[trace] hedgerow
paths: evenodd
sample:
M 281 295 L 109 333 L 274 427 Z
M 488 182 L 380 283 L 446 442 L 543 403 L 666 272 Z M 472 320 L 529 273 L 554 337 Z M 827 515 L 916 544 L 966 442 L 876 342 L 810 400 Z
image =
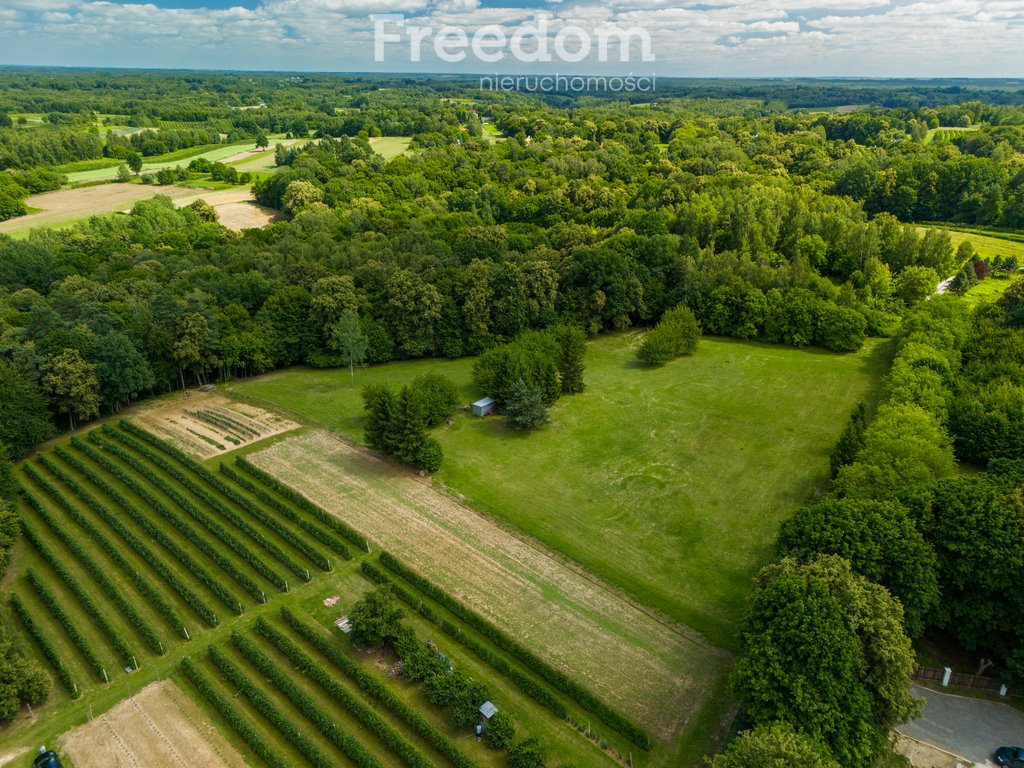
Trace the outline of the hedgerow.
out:
M 255 482 L 243 476 L 225 463 L 219 463 L 219 471 L 235 483 L 251 493 L 263 503 L 276 510 L 283 516 L 348 561 L 352 556 L 347 546 L 338 539 L 305 517 L 299 514 L 288 504 L 273 496 L 262 488 Z
M 191 472 L 183 471 L 178 464 L 146 445 L 108 424 L 103 426 L 103 431 L 131 448 L 158 466 L 199 497 L 219 514 L 242 531 L 283 565 L 305 581 L 311 580 L 308 570 L 296 562 L 275 544 L 225 504 L 205 486 L 195 480 L 193 475 L 198 475 L 212 485 L 219 492 L 240 506 L 249 514 L 305 555 L 325 571 L 330 570 L 330 565 L 326 558 L 289 530 L 233 489 L 221 483 L 218 478 L 197 462 L 185 465 Z M 280 579 L 278 575 L 268 568 L 267 572 Z M 279 587 L 283 589 L 283 578 Z
M 457 768 L 476 768 L 476 764 L 464 755 L 449 738 L 379 681 L 346 656 L 319 628 L 308 625 L 283 606 L 279 614 L 289 627 L 313 646 L 371 697 L 403 721 Z M 266 638 L 302 669 L 301 658 L 308 658 L 293 642 L 266 622 L 261 619 L 256 622 L 256 631 Z
M 288 657 L 296 669 L 318 684 L 336 701 L 348 710 L 382 742 L 412 768 L 428 768 L 431 764 L 411 745 L 358 697 L 353 694 L 333 677 L 314 659 L 303 652 L 292 642 L 278 633 L 261 617 L 257 622 L 255 628 L 256 633 L 266 638 Z
M 220 694 L 216 687 L 200 671 L 190 659 L 186 658 L 179 663 L 182 673 L 213 706 L 232 728 L 260 758 L 272 768 L 292 768 L 292 764 L 283 759 L 271 749 L 258 729 L 253 726 L 249 718 L 245 717 L 227 698 Z
M 236 457 L 236 465 L 285 498 L 316 517 L 319 521 L 331 528 L 357 546 L 360 550 L 369 551 L 369 545 L 367 539 L 335 516 L 331 515 L 301 494 L 251 463 L 244 457 Z
M 27 578 L 50 613 L 64 628 L 67 634 L 97 676 L 101 681 L 108 682 L 104 666 L 80 631 L 75 623 L 64 610 L 60 602 L 34 570 L 30 568 L 27 572 Z
M 162 655 L 164 651 L 162 644 L 154 630 L 133 605 L 129 602 L 100 565 L 95 561 L 82 545 L 80 541 L 59 523 L 31 493 L 22 488 L 22 495 L 35 512 L 75 556 L 100 586 L 112 602 L 138 632 L 149 648 L 158 655 Z
M 174 574 L 169 567 L 116 516 L 63 470 L 43 456 L 39 460 L 79 497 L 84 503 L 116 532 L 120 538 L 157 572 L 164 581 L 205 621 L 212 627 L 219 625 L 219 619 L 209 606 Z M 61 446 L 57 446 L 54 451 L 78 471 L 84 474 L 123 509 L 150 535 L 203 584 L 213 578 L 192 558 L 147 518 L 137 511 L 125 497 L 103 478 L 93 473 L 87 465 Z M 164 599 L 157 595 L 160 602 L 164 604 L 163 612 L 184 631 L 184 625 Z M 86 529 L 99 531 L 84 517 L 75 517 L 76 521 Z M 94 539 L 106 541 L 106 537 L 94 535 Z M 105 546 L 113 546 L 107 541 Z
M 362 768 L 382 768 L 379 762 L 358 740 L 342 731 L 333 720 L 313 698 L 247 637 L 237 632 L 232 632 L 231 641 L 235 648 L 279 690 L 334 744 L 351 760 Z M 397 738 L 401 740 L 398 734 L 388 729 Z M 417 765 L 425 765 L 422 759 Z
M 365 560 L 362 564 L 362 570 L 365 575 L 377 584 L 391 584 L 393 595 L 476 655 L 496 671 L 512 680 L 522 691 L 560 718 L 569 720 L 569 712 L 566 706 L 546 688 L 538 683 L 522 670 L 509 664 L 507 660 L 491 651 L 487 646 L 468 635 L 455 625 L 441 618 L 422 600 L 415 597 L 391 580 L 388 576 Z
M 63 663 L 50 641 L 50 634 L 42 630 L 21 600 L 16 594 L 11 594 L 11 603 L 26 629 L 33 639 L 36 645 L 55 670 L 59 679 L 65 688 L 73 698 L 79 698 L 81 694 L 76 685 L 73 678 Z
M 589 691 L 540 659 L 510 636 L 468 608 L 437 586 L 405 566 L 390 554 L 382 551 L 379 561 L 387 569 L 444 607 L 468 625 L 568 697 L 636 745 L 648 751 L 653 743 L 650 734 L 615 711 Z
M 282 733 L 299 751 L 307 759 L 315 766 L 330 766 L 335 762 L 329 757 L 282 713 L 253 681 L 249 675 L 237 666 L 211 644 L 208 648 L 208 656 L 213 663 L 225 676 L 250 702 L 254 708 Z
M 87 593 L 73 573 L 67 568 L 62 559 L 51 550 L 32 526 L 22 520 L 22 529 L 26 538 L 38 552 L 44 561 L 54 570 L 77 600 L 79 606 L 108 640 L 113 648 L 122 658 L 125 664 L 131 666 L 135 664 L 135 658 L 132 650 L 122 635 L 110 622 Z
M 247 592 L 259 600 L 263 600 L 263 593 L 252 579 L 239 571 L 237 567 L 203 536 L 175 513 L 166 505 L 143 487 L 136 477 L 123 469 L 98 450 L 77 437 L 72 437 L 71 444 L 112 474 L 147 503 L 156 512 L 195 547 L 206 555 Z M 208 580 L 203 583 L 223 601 L 240 615 L 244 611 L 241 603 L 215 579 L 207 573 Z M 97 434 L 94 440 L 105 449 L 115 447 L 101 440 Z M 128 462 L 137 471 L 145 474 L 145 470 Z

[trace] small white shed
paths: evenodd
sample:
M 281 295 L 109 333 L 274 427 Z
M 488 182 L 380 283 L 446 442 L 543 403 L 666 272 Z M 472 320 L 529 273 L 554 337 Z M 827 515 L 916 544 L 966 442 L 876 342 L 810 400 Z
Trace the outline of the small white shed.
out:
M 489 700 L 484 702 L 485 703 L 479 707 L 479 712 L 485 719 L 489 720 L 498 712 L 498 708 Z
M 471 407 L 472 413 L 475 416 L 483 417 L 494 413 L 496 404 L 493 398 L 489 397 L 486 397 L 473 403 Z

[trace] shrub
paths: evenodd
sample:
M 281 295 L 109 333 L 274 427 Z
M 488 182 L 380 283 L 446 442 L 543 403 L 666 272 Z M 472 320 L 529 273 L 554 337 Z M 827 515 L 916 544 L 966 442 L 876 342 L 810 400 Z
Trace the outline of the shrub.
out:
M 391 588 L 387 584 L 368 594 L 355 604 L 349 614 L 354 631 L 355 638 L 373 647 L 380 647 L 391 642 L 398 637 L 404 613 L 395 603 Z
M 640 362 L 651 365 L 662 364 L 683 354 L 692 354 L 696 349 L 701 333 L 701 328 L 693 312 L 687 307 L 681 305 L 665 312 L 658 324 L 645 337 L 637 350 L 637 358 Z
M 536 738 L 529 738 L 513 744 L 508 750 L 508 762 L 509 768 L 538 768 L 543 765 L 546 753 Z
M 458 405 L 458 391 L 454 382 L 447 377 L 440 374 L 426 374 L 414 378 L 410 385 L 411 391 L 420 408 L 427 426 L 432 427 L 442 424 L 456 409 Z
M 443 450 L 439 441 L 432 437 L 428 437 L 420 448 L 417 455 L 417 464 L 419 468 L 431 472 L 435 472 L 440 468 L 443 458 Z
M 487 726 L 486 737 L 487 745 L 492 749 L 498 750 L 507 748 L 513 741 L 515 737 L 515 727 L 511 717 L 501 710 L 492 716 Z

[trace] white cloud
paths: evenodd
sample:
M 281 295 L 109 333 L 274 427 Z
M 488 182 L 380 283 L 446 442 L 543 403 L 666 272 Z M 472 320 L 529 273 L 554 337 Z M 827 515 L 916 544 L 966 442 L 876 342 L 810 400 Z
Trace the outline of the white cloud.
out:
M 509 34 L 540 10 L 550 15 L 549 39 L 568 23 L 594 32 L 605 23 L 646 29 L 652 37 L 658 76 L 697 74 L 748 75 L 1011 75 L 1024 68 L 1024 48 L 1019 42 L 1024 19 L 1024 0 L 918 0 L 902 4 L 897 0 L 549 0 L 541 9 L 481 7 L 480 0 L 264 0 L 255 8 L 202 9 L 162 8 L 150 3 L 101 0 L 2 0 L 0 27 L 8 37 L 0 59 L 6 63 L 249 68 L 255 69 L 366 70 L 382 68 L 373 61 L 373 14 L 396 13 L 421 26 L 463 25 L 469 34 L 484 25 L 496 24 Z M 417 71 L 472 71 L 491 68 L 468 61 L 451 67 L 425 55 Z M 413 68 L 395 46 L 396 55 L 382 65 L 397 72 Z M 573 67 L 577 71 L 599 68 L 592 60 Z

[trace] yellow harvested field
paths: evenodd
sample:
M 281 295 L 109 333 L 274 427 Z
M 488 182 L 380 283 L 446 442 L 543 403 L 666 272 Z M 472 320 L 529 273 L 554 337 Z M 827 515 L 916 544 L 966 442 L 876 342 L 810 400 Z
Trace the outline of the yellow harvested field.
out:
M 166 680 L 149 685 L 138 694 L 120 703 L 108 712 L 69 732 L 61 738 L 61 753 L 70 757 L 76 768 L 112 768 L 116 766 L 130 766 L 134 768 L 191 768 L 198 765 L 207 768 L 244 768 L 247 764 L 235 750 L 173 682 Z
M 0 222 L 0 233 L 11 233 L 83 219 L 96 215 L 112 214 L 130 208 L 135 202 L 162 194 L 178 201 L 189 197 L 197 199 L 197 190 L 174 186 L 158 187 L 134 184 L 105 184 L 96 186 L 59 190 L 29 197 L 25 202 L 30 208 L 42 209 L 38 212 Z
M 236 230 L 259 227 L 280 219 L 279 212 L 256 204 L 248 187 L 215 191 L 171 185 L 160 187 L 135 184 L 104 184 L 95 186 L 61 190 L 42 194 L 27 199 L 27 204 L 41 212 L 0 222 L 0 233 L 12 234 L 36 228 L 57 227 L 97 216 L 129 211 L 136 202 L 161 195 L 171 198 L 179 209 L 201 199 L 215 208 L 224 227 Z
M 375 546 L 386 549 L 497 625 L 663 740 L 672 739 L 686 727 L 729 659 L 694 632 L 648 612 L 536 542 L 519 537 L 418 478 L 401 471 L 323 430 L 295 435 L 251 456 L 250 460 L 362 532 Z
M 141 407 L 131 415 L 133 420 L 179 448 L 201 459 L 206 459 L 262 439 L 298 428 L 299 424 L 252 406 L 232 401 L 215 392 L 190 391 L 187 397 L 180 395 L 153 401 Z

